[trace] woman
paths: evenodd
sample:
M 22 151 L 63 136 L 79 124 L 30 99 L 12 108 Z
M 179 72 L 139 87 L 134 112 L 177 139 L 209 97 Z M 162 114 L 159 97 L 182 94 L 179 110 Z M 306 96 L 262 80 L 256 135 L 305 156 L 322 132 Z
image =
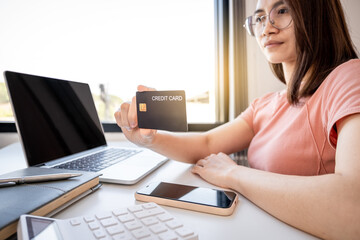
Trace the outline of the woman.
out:
M 325 239 L 358 239 L 360 235 L 360 97 L 360 64 L 348 33 L 340 0 L 259 0 L 254 15 L 246 20 L 247 31 L 254 36 L 276 75 L 287 87 L 285 91 L 268 94 L 254 101 L 251 106 L 233 121 L 205 133 L 179 135 L 137 128 L 135 97 L 131 104 L 124 103 L 115 115 L 117 122 L 129 140 L 139 145 L 147 147 L 172 159 L 195 164 L 192 171 L 211 183 L 222 187 L 236 190 L 260 207 L 274 216 L 291 225 Z M 227 154 L 248 148 L 248 160 L 251 168 L 236 165 Z M 138 91 L 145 91 L 150 89 L 139 85 Z

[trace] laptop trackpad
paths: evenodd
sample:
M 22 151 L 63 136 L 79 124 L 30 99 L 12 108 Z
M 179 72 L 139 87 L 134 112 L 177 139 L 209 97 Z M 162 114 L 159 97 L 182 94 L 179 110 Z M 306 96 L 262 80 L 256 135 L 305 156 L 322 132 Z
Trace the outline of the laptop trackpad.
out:
M 157 160 L 147 159 L 129 159 L 114 165 L 103 171 L 102 172 L 103 175 L 100 177 L 104 180 L 107 179 L 120 179 L 119 183 L 123 181 L 134 181 L 140 178 L 147 173 L 153 168 L 157 168 L 155 166 L 159 165 L 161 163 Z

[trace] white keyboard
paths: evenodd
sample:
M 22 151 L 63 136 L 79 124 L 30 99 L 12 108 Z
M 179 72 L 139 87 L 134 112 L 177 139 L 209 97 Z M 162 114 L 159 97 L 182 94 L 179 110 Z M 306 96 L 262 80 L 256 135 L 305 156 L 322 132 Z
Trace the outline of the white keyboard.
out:
M 192 230 L 184 225 L 181 221 L 170 214 L 165 209 L 154 203 L 143 203 L 145 204 L 136 205 L 111 211 L 85 216 L 62 220 L 56 219 L 50 219 L 57 223 L 60 234 L 64 240 L 71 239 L 87 239 L 106 240 L 110 239 L 117 240 L 147 240 L 151 239 L 170 240 L 198 240 L 198 235 Z M 25 222 L 22 216 L 21 221 Z M 20 239 L 27 239 L 26 238 L 18 238 Z

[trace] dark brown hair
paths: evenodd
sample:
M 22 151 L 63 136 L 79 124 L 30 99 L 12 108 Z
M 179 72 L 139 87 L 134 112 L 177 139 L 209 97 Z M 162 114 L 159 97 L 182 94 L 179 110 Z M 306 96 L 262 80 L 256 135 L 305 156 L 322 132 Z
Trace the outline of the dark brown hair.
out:
M 296 105 L 300 98 L 310 96 L 315 92 L 331 71 L 339 65 L 351 59 L 358 58 L 357 54 L 348 30 L 340 0 L 285 0 L 291 10 L 295 33 L 296 41 L 297 61 L 296 66 L 288 87 L 288 93 L 287 97 L 290 104 Z M 285 82 L 283 69 L 281 64 L 270 64 L 273 71 L 280 81 Z M 306 74 L 307 80 L 303 83 L 301 82 Z M 301 83 L 303 84 L 300 89 Z

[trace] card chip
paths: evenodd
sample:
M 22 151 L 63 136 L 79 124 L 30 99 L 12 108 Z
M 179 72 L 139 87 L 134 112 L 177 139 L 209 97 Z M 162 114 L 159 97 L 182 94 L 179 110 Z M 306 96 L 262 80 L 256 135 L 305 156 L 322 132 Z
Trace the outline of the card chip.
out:
M 146 104 L 147 103 L 139 103 L 139 111 L 142 112 L 146 112 L 147 111 Z

